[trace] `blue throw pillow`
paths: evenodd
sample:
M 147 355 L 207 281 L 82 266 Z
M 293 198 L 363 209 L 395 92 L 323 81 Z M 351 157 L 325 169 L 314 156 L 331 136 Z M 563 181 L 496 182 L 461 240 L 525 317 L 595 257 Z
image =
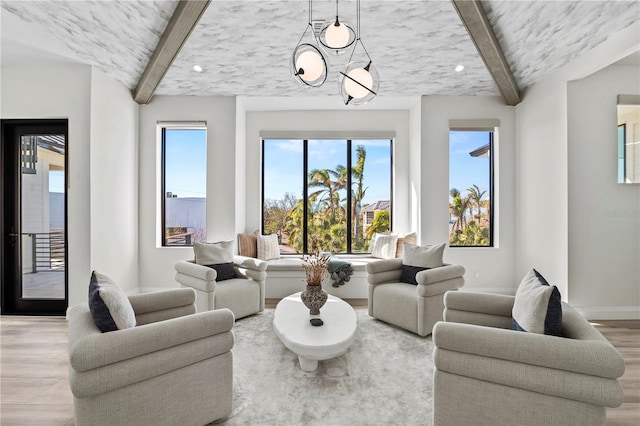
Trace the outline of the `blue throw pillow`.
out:
M 402 264 L 402 274 L 400 280 L 401 282 L 411 284 L 417 285 L 416 274 L 421 271 L 430 269 L 431 268 L 423 267 L 406 265 Z
M 233 262 L 224 263 L 205 265 L 209 267 L 216 270 L 217 274 L 216 280 L 217 282 L 235 278 L 237 278 Z
M 125 292 L 106 276 L 93 271 L 92 274 L 89 287 L 89 308 L 96 325 L 102 332 L 106 332 L 135 327 L 136 323 L 135 313 Z
M 515 330 L 557 336 L 561 336 L 562 328 L 562 317 L 561 296 L 556 286 L 550 286 L 544 277 L 533 268 L 523 279 L 517 290 L 512 311 L 512 329 Z

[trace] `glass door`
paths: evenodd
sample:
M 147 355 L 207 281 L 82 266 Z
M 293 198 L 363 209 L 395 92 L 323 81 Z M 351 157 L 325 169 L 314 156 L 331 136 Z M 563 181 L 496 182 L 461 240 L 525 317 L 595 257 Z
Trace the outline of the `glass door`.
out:
M 43 314 L 64 314 L 67 306 L 67 248 L 66 218 L 67 120 L 5 120 L 2 124 L 2 152 L 3 178 L 2 186 L 3 216 L 2 313 Z

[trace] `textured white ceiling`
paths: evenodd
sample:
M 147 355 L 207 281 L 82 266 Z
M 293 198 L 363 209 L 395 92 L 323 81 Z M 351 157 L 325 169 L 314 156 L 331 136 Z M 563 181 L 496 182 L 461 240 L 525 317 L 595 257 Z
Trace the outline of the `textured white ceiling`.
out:
M 630 1 L 509 1 L 483 0 L 483 6 L 519 87 L 525 88 L 540 80 L 581 54 L 603 42 L 610 36 L 626 28 L 640 19 L 640 2 L 636 0 Z
M 347 56 L 331 57 L 329 78 L 323 87 L 315 89 L 301 88 L 290 75 L 291 54 L 308 21 L 308 0 L 213 0 L 155 93 L 169 95 L 213 95 L 305 97 L 338 94 L 337 72 L 346 64 Z M 499 94 L 497 89 L 449 0 L 408 1 L 388 0 L 362 0 L 361 24 L 363 41 L 380 75 L 380 96 L 410 96 L 434 94 L 463 95 Z M 34 48 L 42 48 L 30 34 L 45 33 L 75 56 L 74 60 L 97 66 L 130 88 L 134 88 L 178 1 L 132 0 L 85 1 L 1 1 L 1 12 L 23 24 L 2 27 L 2 60 L 10 64 L 8 57 L 31 42 Z M 533 84 L 577 56 L 640 19 L 640 4 L 637 0 L 607 1 L 507 1 L 485 0 L 483 4 L 521 89 Z M 334 0 L 315 0 L 313 6 L 314 19 L 334 19 Z M 339 5 L 341 18 L 355 24 L 355 1 L 342 0 Z M 8 39 L 20 40 L 19 48 L 6 48 Z M 467 67 L 460 74 L 452 70 L 459 62 Z M 205 70 L 200 74 L 193 71 L 192 66 L 198 62 Z
M 349 54 L 337 57 L 332 56 L 328 79 L 321 88 L 299 87 L 291 76 L 290 68 L 292 52 L 308 23 L 308 1 L 217 1 L 212 2 L 158 89 L 157 94 L 276 96 L 334 95 L 338 93 L 338 73 L 347 63 Z M 409 96 L 420 94 L 499 94 L 498 90 L 450 2 L 446 1 L 388 1 L 363 1 L 361 7 L 361 38 L 380 75 L 379 95 Z M 314 1 L 313 19 L 335 20 L 335 1 Z M 340 1 L 340 16 L 355 24 L 355 1 Z M 196 62 L 206 70 L 199 75 L 191 69 Z M 462 62 L 466 68 L 462 73 L 456 73 L 453 67 Z
M 34 27 L 40 32 L 44 31 L 64 44 L 74 54 L 79 61 L 96 66 L 131 89 L 135 86 L 144 69 L 177 5 L 178 1 L 154 1 L 150 0 L 138 1 L 80 1 L 76 0 L 66 1 L 59 0 L 49 1 L 1 1 L 2 13 L 10 13 L 19 17 L 25 24 L 24 38 L 29 39 L 29 26 Z

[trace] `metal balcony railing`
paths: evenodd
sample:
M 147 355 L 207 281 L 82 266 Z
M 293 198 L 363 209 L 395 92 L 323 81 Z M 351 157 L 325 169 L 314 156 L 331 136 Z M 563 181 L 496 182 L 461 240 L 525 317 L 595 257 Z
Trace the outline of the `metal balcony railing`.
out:
M 29 237 L 31 252 L 31 272 L 34 273 L 42 271 L 64 271 L 65 267 L 65 235 L 63 229 L 53 229 L 48 233 L 25 233 L 21 235 Z

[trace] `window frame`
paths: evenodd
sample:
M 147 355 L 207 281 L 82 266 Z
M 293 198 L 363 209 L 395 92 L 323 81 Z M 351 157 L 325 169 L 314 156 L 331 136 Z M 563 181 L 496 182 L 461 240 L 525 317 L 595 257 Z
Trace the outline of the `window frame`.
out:
M 292 137 L 272 135 L 261 137 L 261 204 L 260 233 L 264 235 L 265 223 L 264 207 L 265 203 L 265 141 L 288 140 L 297 140 L 303 143 L 303 177 L 302 199 L 303 203 L 303 253 L 280 253 L 281 256 L 304 255 L 310 254 L 308 250 L 308 168 L 309 140 L 337 140 L 346 142 L 346 158 L 347 178 L 346 205 L 352 206 L 352 164 L 353 142 L 360 140 L 380 140 L 389 142 L 389 214 L 390 218 L 389 233 L 393 232 L 393 191 L 394 187 L 393 170 L 393 151 L 394 137 L 385 135 L 381 136 L 353 137 L 329 137 L 325 136 L 319 137 Z M 346 214 L 346 251 L 336 254 L 354 256 L 368 256 L 372 252 L 352 252 L 352 236 L 353 226 L 351 214 Z
M 158 125 L 160 132 L 160 221 L 160 241 L 161 247 L 168 247 L 172 248 L 179 247 L 193 247 L 193 240 L 190 245 L 184 244 L 166 244 L 166 234 L 165 230 L 166 224 L 166 173 L 166 130 L 205 130 L 205 162 L 206 164 L 206 152 L 208 143 L 207 138 L 207 126 L 206 122 L 195 121 L 193 122 L 159 122 Z M 206 176 L 205 178 L 205 192 L 206 190 Z M 205 235 L 206 233 L 206 221 L 205 223 Z M 207 203 L 205 195 L 205 205 Z M 207 169 L 205 163 L 205 172 Z
M 498 130 L 498 126 L 492 127 L 479 127 L 476 125 L 467 126 L 458 124 L 461 122 L 456 120 L 456 125 L 450 125 L 449 132 L 448 146 L 449 154 L 451 151 L 451 132 L 485 132 L 489 133 L 489 245 L 451 245 L 451 235 L 448 239 L 447 244 L 450 248 L 496 248 L 494 236 L 495 236 L 495 223 L 494 219 L 495 211 L 495 156 L 495 135 Z M 449 162 L 449 186 L 451 186 L 451 180 L 450 159 Z

